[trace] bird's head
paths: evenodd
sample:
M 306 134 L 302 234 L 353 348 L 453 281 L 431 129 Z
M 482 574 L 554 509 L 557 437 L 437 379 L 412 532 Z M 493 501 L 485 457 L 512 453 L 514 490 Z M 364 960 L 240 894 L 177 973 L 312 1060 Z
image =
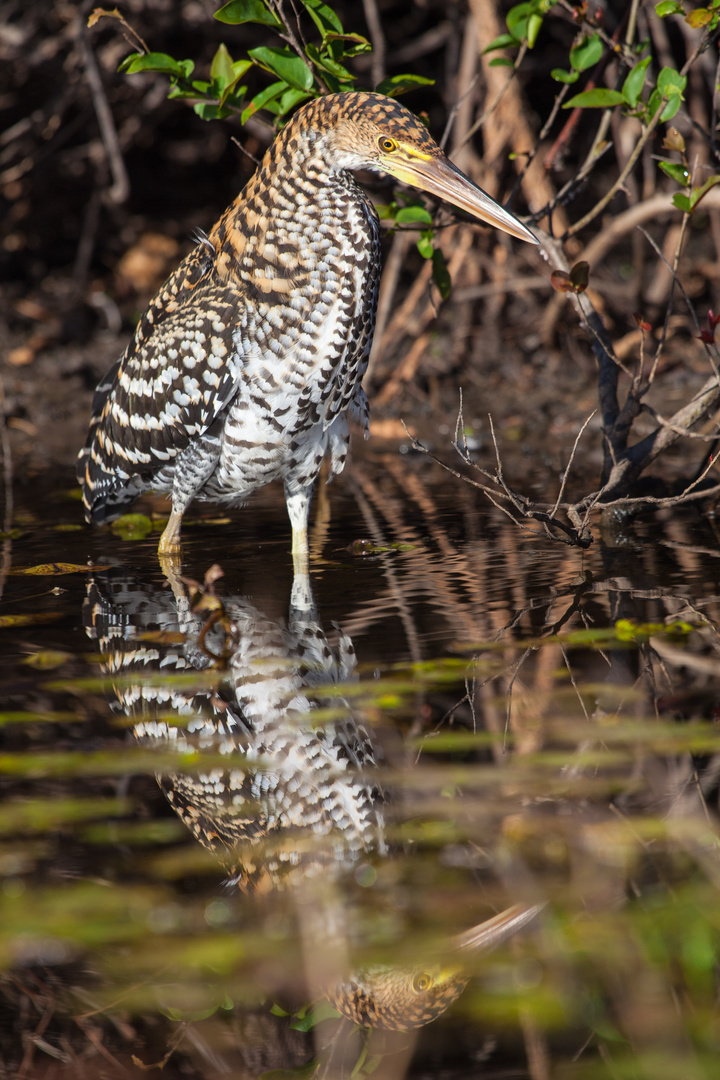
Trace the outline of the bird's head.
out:
M 354 974 L 351 979 L 337 987 L 329 996 L 332 1003 L 345 1017 L 362 1027 L 400 1031 L 409 1031 L 428 1024 L 444 1012 L 459 996 L 469 980 L 459 969 L 428 965 L 422 969 L 373 966 Z
M 529 907 L 515 905 L 452 939 L 448 948 L 448 963 L 430 964 L 414 968 L 374 966 L 354 973 L 351 978 L 329 991 L 328 995 L 335 1008 L 354 1023 L 364 1027 L 408 1031 L 425 1025 L 436 1019 L 459 997 L 469 980 L 468 968 L 473 958 L 491 950 L 521 930 L 537 916 L 543 905 Z
M 312 103 L 298 114 L 299 120 L 306 111 L 308 120 L 316 125 L 316 133 L 324 141 L 326 158 L 333 167 L 349 170 L 366 169 L 387 173 L 403 183 L 437 196 L 511 235 L 536 244 L 536 237 L 516 218 L 497 203 L 449 160 L 417 117 L 394 99 L 374 93 L 349 92 L 325 96 Z

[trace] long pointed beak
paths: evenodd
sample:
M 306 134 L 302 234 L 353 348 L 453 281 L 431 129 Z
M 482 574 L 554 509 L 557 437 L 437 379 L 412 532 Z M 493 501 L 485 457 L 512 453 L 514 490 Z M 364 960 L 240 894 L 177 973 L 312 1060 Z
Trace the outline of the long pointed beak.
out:
M 515 237 L 537 245 L 538 239 L 517 218 L 502 207 L 443 155 L 439 157 L 424 158 L 403 156 L 402 160 L 385 159 L 382 163 L 382 168 L 400 180 L 436 196 L 466 211 L 483 221 Z
M 534 919 L 545 905 L 541 904 L 529 907 L 519 904 L 513 906 L 484 922 L 456 936 L 453 940 L 453 947 L 459 951 L 477 953 L 489 951 L 499 945 L 519 931 Z

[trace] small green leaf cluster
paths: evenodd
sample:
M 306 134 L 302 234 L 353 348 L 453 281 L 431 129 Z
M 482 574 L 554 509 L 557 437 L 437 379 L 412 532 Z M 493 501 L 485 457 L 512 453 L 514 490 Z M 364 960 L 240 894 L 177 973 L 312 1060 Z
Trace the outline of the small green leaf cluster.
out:
M 424 259 L 432 260 L 432 272 L 433 280 L 443 299 L 447 299 L 451 290 L 451 281 L 443 251 L 436 247 L 434 242 L 435 236 L 432 216 L 425 206 L 414 200 L 401 205 L 395 201 L 390 204 L 377 206 L 376 209 L 381 220 L 390 222 L 393 229 L 399 226 L 423 227 L 416 245 Z
M 626 77 L 620 90 L 605 88 L 595 88 L 584 91 L 576 95 L 565 104 L 564 108 L 611 108 L 617 106 L 624 106 L 630 115 L 637 116 L 643 123 L 647 123 L 664 104 L 660 119 L 664 123 L 674 117 L 680 108 L 688 79 L 672 68 L 664 67 L 659 72 L 656 86 L 652 91 L 647 102 L 643 101 L 641 96 L 651 58 L 647 57 L 635 64 Z
M 179 60 L 160 52 L 133 53 L 121 63 L 119 70 L 128 74 L 152 72 L 168 76 L 171 82 L 168 98 L 192 101 L 195 112 L 205 120 L 220 119 L 239 113 L 242 124 L 261 109 L 270 114 L 279 122 L 302 102 L 325 92 L 337 92 L 357 89 L 356 79 L 346 66 L 347 61 L 371 50 L 371 43 L 359 34 L 345 31 L 337 13 L 322 0 L 299 0 L 319 36 L 319 41 L 299 44 L 292 25 L 285 21 L 281 7 L 266 0 L 230 0 L 215 13 L 216 20 L 228 25 L 254 23 L 268 28 L 284 41 L 282 45 L 268 44 L 249 49 L 246 58 L 234 59 L 224 43 L 219 46 L 211 63 L 209 79 L 193 79 L 194 63 L 191 59 Z M 404 224 L 423 228 L 417 246 L 423 257 L 432 261 L 433 279 L 443 299 L 450 294 L 451 283 L 444 255 L 435 245 L 432 216 L 421 203 L 408 201 L 378 208 L 381 218 L 388 220 L 393 228 Z M 377 92 L 393 97 L 421 86 L 433 85 L 434 80 L 413 74 L 399 74 L 383 79 L 376 88 Z M 272 81 L 251 97 L 246 77 L 250 72 L 259 70 L 272 77 Z M 92 18 L 93 25 L 99 14 L 114 14 L 109 12 L 97 12 Z M 538 7 L 536 3 L 520 7 Z
M 685 151 L 685 143 L 681 134 L 674 128 L 670 128 L 663 143 L 663 148 L 680 153 L 681 161 L 659 161 L 659 168 L 669 177 L 687 189 L 687 194 L 676 192 L 673 197 L 673 204 L 684 213 L 690 214 L 696 209 L 699 203 L 709 190 L 720 182 L 720 175 L 712 175 L 700 185 L 693 187 L 691 170 Z
M 569 84 L 576 82 L 582 72 L 595 65 L 602 56 L 604 48 L 603 42 L 598 34 L 594 33 L 589 35 L 583 35 L 580 41 L 574 44 L 569 53 L 570 65 L 571 70 L 555 69 L 551 70 L 551 77 L 557 81 Z
M 534 47 L 545 16 L 555 4 L 556 0 L 525 0 L 527 1 L 513 6 L 506 16 L 507 33 L 501 35 L 494 39 L 484 50 L 484 54 L 506 48 L 514 48 L 526 43 L 529 48 Z M 491 66 L 513 66 L 513 62 L 506 57 L 497 57 L 490 62 Z
M 259 46 L 249 49 L 246 58 L 234 60 L 225 44 L 220 45 L 212 61 L 209 79 L 193 79 L 194 61 L 178 60 L 163 52 L 133 53 L 121 63 L 119 70 L 127 73 L 152 72 L 169 76 L 171 85 L 168 97 L 193 101 L 194 110 L 205 120 L 220 119 L 239 113 L 242 124 L 260 110 L 270 113 L 278 122 L 302 102 L 326 92 L 336 92 L 356 89 L 356 79 L 346 66 L 349 60 L 372 49 L 370 42 L 360 34 L 345 31 L 337 13 L 322 0 L 299 0 L 320 39 L 300 46 L 289 22 L 284 21 L 282 9 L 264 0 L 231 0 L 215 13 L 215 18 L 226 25 L 257 24 L 276 32 L 285 44 Z M 402 74 L 383 79 L 376 89 L 387 96 L 397 96 L 418 86 L 431 85 L 434 80 L 411 74 Z M 245 78 L 251 70 L 260 70 L 274 79 L 248 100 L 249 88 Z
M 716 29 L 720 20 L 720 0 L 714 0 L 708 7 L 696 7 L 686 14 L 685 6 L 677 0 L 662 0 L 655 6 L 656 14 L 661 18 L 665 18 L 671 15 L 679 15 L 684 17 L 685 21 L 693 29 L 703 28 L 710 32 Z

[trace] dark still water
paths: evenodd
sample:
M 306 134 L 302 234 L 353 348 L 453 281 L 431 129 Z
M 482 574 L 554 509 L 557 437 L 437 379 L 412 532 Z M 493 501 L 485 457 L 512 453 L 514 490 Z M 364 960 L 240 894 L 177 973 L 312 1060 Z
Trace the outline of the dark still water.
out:
M 137 517 L 113 532 L 82 527 L 71 479 L 16 489 L 12 533 L 4 538 L 0 624 L 0 1077 L 160 1076 L 174 1077 L 446 1077 L 714 1079 L 720 1058 L 718 1003 L 719 889 L 720 550 L 712 521 L 695 514 L 648 517 L 617 529 L 595 524 L 596 542 L 587 553 L 552 544 L 481 508 L 472 489 L 437 475 L 427 463 L 390 458 L 358 465 L 313 506 L 310 577 L 293 576 L 284 501 L 272 490 L 231 516 L 206 508 L 187 517 L 182 564 L 159 566 L 156 551 L 161 523 Z

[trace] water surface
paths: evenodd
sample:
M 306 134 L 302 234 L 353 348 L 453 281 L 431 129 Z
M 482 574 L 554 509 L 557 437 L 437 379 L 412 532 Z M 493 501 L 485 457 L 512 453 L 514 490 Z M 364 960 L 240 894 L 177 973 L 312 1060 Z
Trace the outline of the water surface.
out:
M 42 478 L 15 491 L 14 533 L 4 541 L 6 574 L 0 609 L 3 801 L 0 812 L 2 1019 L 0 1052 L 8 1076 L 145 1075 L 141 1066 L 162 1063 L 168 1076 L 320 1075 L 325 1076 L 714 1077 L 720 1045 L 717 1010 L 718 912 L 718 547 L 712 518 L 658 515 L 611 528 L 595 523 L 596 543 L 585 553 L 551 543 L 482 508 L 471 488 L 443 477 L 425 460 L 389 457 L 357 463 L 347 478 L 316 500 L 310 580 L 293 580 L 285 506 L 271 489 L 231 516 L 205 507 L 188 517 L 181 568 L 163 572 L 155 553 L 161 522 L 142 540 L 82 526 L 72 484 Z M 469 929 L 489 925 L 479 948 L 468 945 Z M 510 910 L 506 928 L 495 932 L 497 915 Z M 224 576 L 202 587 L 213 564 Z

